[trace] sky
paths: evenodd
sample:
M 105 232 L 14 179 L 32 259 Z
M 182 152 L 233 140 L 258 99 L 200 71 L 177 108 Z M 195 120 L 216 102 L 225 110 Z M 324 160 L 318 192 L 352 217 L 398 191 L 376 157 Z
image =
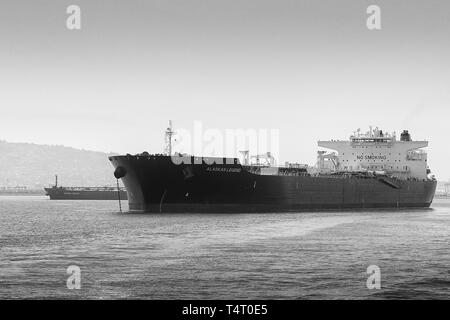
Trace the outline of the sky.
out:
M 163 133 L 170 118 L 176 128 L 192 129 L 195 121 L 200 121 L 204 127 L 220 130 L 246 128 L 280 130 L 280 160 L 314 164 L 318 140 L 345 139 L 357 128 L 367 130 L 370 125 L 390 132 L 408 129 L 415 140 L 429 140 L 428 163 L 440 181 L 450 179 L 448 131 L 450 99 L 450 1 L 312 0 L 147 0 L 143 1 L 53 0 L 27 1 L 0 1 L 0 140 L 65 145 L 83 149 L 123 153 L 162 152 L 164 146 Z M 366 25 L 368 5 L 377 4 L 381 10 L 381 30 L 369 30 Z M 68 30 L 66 7 L 74 4 L 81 8 L 81 30 Z

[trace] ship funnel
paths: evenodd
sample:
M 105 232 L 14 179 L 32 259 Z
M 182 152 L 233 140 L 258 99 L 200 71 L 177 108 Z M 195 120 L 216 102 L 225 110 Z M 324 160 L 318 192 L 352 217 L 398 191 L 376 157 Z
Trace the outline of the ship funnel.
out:
M 399 140 L 404 141 L 412 141 L 411 138 L 411 136 L 409 132 L 407 131 L 409 130 L 403 130 L 403 132 L 401 134 L 401 139 Z
M 115 178 L 118 179 L 122 178 L 126 176 L 127 172 L 125 168 L 121 166 L 120 166 L 115 169 L 114 174 Z

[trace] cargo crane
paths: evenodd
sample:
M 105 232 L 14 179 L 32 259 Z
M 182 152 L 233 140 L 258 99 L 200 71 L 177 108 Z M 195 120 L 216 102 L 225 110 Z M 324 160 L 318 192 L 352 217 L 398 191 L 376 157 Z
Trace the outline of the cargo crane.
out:
M 260 165 L 274 166 L 275 164 L 275 159 L 272 155 L 271 152 L 267 152 L 265 153 L 251 156 L 251 159 L 255 159 L 256 163 L 255 164 L 259 166 Z M 263 160 L 266 162 L 263 164 L 261 164 L 261 160 Z
M 332 164 L 333 166 L 333 170 L 336 170 L 338 166 L 338 157 L 336 153 L 335 152 L 329 153 L 327 155 L 326 151 L 318 151 L 317 154 L 317 166 L 320 172 L 321 171 L 326 169 L 325 160 L 329 160 Z

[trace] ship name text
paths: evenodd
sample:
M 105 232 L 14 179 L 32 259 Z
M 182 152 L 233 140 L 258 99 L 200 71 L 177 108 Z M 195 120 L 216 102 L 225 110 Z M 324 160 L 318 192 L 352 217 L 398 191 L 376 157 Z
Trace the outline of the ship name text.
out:
M 236 168 L 218 167 L 208 167 L 207 166 L 206 171 L 223 172 L 230 172 L 237 173 L 241 172 L 241 168 Z

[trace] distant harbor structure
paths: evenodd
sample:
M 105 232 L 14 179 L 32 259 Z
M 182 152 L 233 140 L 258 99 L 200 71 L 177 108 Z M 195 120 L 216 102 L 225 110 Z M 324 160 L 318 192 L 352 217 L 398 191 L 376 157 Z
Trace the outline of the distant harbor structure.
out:
M 26 186 L 12 186 L 14 187 L 8 186 L 0 186 L 0 195 L 42 195 L 45 193 L 40 189 L 33 189 L 29 188 Z
M 437 191 L 436 192 L 436 198 L 447 199 L 447 198 L 450 199 L 450 181 L 444 184 L 444 188 Z

